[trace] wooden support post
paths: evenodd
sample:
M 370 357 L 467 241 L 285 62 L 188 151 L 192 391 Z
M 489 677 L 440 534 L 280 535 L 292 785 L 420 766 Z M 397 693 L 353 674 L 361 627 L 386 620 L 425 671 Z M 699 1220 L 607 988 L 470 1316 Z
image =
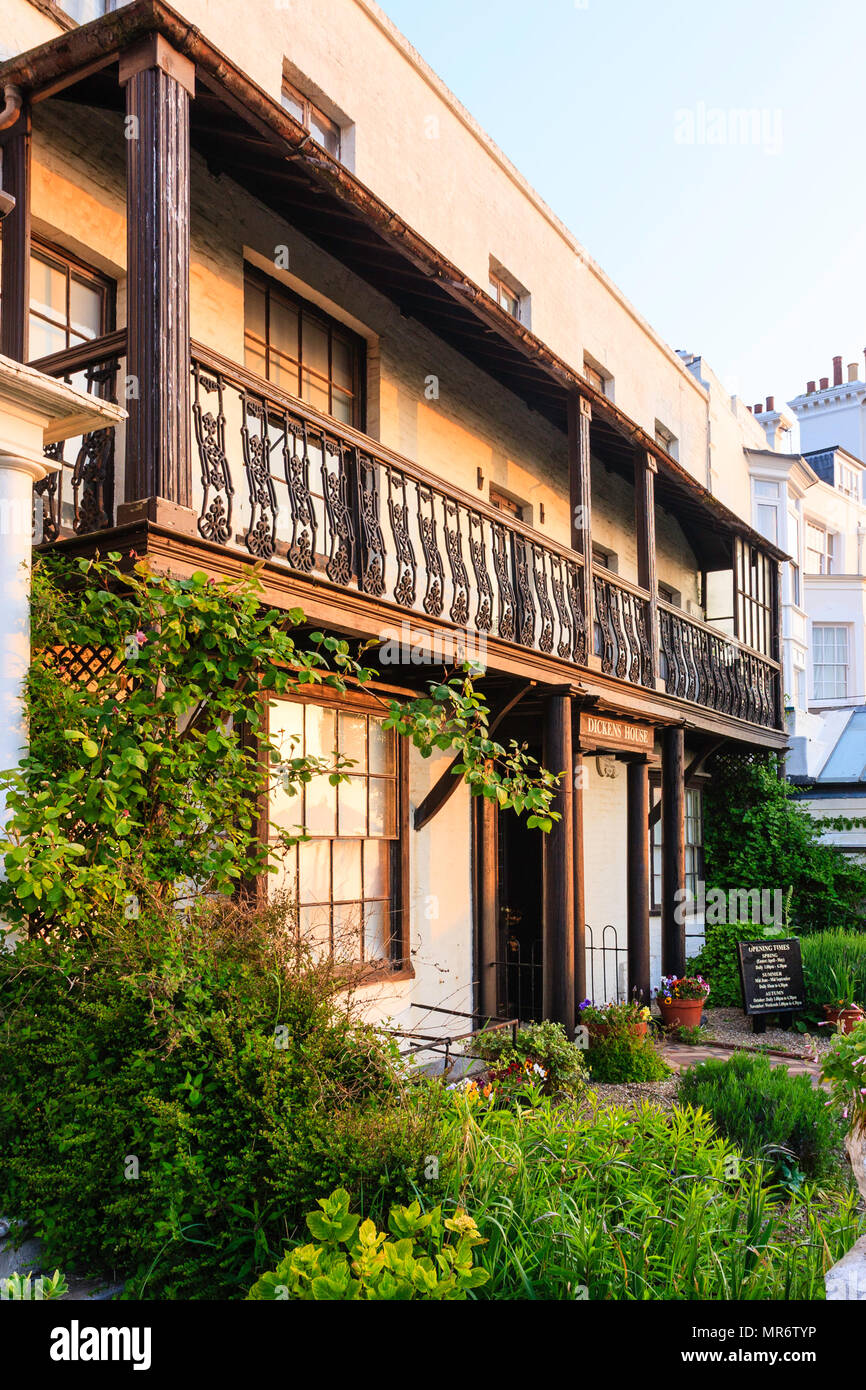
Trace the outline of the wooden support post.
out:
M 685 818 L 684 733 L 682 727 L 671 726 L 664 730 L 662 744 L 662 970 L 664 975 L 681 975 L 685 967 Z
M 565 774 L 560 782 L 554 804 L 561 817 L 544 838 L 543 978 L 543 1012 L 545 1018 L 563 1024 L 569 1036 L 573 1035 L 575 1020 L 575 981 L 573 776 L 572 763 L 572 699 L 570 694 L 554 694 L 547 700 L 544 736 L 544 762 L 551 771 Z
M 655 458 L 647 452 L 641 451 L 635 455 L 635 523 L 636 527 L 638 583 L 649 592 L 648 634 L 650 649 L 648 684 L 653 688 L 657 672 L 659 640 L 658 636 L 656 550 L 654 493 L 654 483 L 657 466 Z
M 120 83 L 126 87 L 128 309 L 128 375 L 132 380 L 127 431 L 127 502 L 152 497 L 164 498 L 186 508 L 191 506 L 190 336 L 189 317 L 190 199 L 189 102 L 194 92 L 194 65 L 155 34 L 120 55 Z
M 590 403 L 573 391 L 568 398 L 568 433 L 569 487 L 571 514 L 571 546 L 583 559 L 580 581 L 581 600 L 587 635 L 587 659 L 593 650 L 593 620 L 592 561 L 590 429 L 592 415 Z
M 584 786 L 585 770 L 582 752 L 575 750 L 573 762 L 574 769 L 573 796 L 574 872 L 574 962 L 575 1000 L 580 1003 L 586 996 L 586 939 L 584 861 Z
M 31 197 L 31 123 L 29 106 L 25 106 L 14 125 L 0 135 L 0 150 L 2 154 L 2 189 L 14 197 L 16 206 L 4 217 L 2 227 L 2 274 L 0 278 L 0 354 L 21 362 L 28 361 L 28 341 L 30 289 Z
M 648 764 L 644 759 L 635 759 L 627 762 L 627 912 L 628 990 L 630 998 L 636 992 L 639 1000 L 648 1005 L 650 994 L 650 938 L 649 839 L 647 827 L 649 800 Z
M 503 994 L 502 987 L 502 967 L 498 927 L 498 893 L 497 808 L 495 802 L 481 796 L 474 801 L 474 852 L 475 882 L 478 998 L 477 1010 L 491 1019 L 498 1016 Z

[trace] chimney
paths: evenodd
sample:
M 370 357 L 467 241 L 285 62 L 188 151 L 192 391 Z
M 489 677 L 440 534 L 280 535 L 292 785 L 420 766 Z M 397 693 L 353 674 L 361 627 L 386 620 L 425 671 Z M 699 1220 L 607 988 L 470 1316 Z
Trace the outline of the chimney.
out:
M 848 378 L 848 382 L 856 382 L 858 379 L 858 365 L 856 361 L 848 364 L 847 368 Z
M 819 381 L 819 388 L 823 391 L 828 389 L 829 385 L 829 378 L 821 378 Z
M 765 408 L 767 412 L 773 412 L 775 407 L 774 406 L 774 396 L 768 396 L 766 399 L 766 404 Z
M 815 380 L 811 380 L 807 382 L 807 394 L 811 394 L 815 393 L 816 388 L 816 384 Z
M 753 413 L 758 416 L 762 411 L 762 406 L 760 401 L 753 406 Z
M 843 381 L 842 370 L 842 356 L 833 356 L 833 385 L 837 386 L 841 385 Z

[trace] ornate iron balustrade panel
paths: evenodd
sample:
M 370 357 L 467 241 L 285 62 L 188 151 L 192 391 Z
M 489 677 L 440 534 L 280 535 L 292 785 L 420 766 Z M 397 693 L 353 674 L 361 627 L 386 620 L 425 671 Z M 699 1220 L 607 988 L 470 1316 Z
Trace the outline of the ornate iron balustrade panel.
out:
M 771 660 L 743 647 L 681 613 L 659 605 L 659 630 L 663 661 L 662 673 L 667 693 L 728 715 L 734 716 L 765 728 L 776 729 L 780 728 L 780 711 L 778 707 L 778 665 Z
M 582 609 L 578 556 L 515 525 L 505 515 L 455 490 L 332 420 L 321 417 L 276 387 L 203 351 L 191 364 L 194 449 L 198 456 L 193 481 L 199 531 L 206 539 L 284 563 L 299 574 L 324 579 L 394 605 L 399 612 L 444 620 L 455 628 L 455 644 L 472 657 L 489 635 L 579 664 L 587 662 L 587 625 Z
M 653 688 L 654 682 L 651 672 L 651 654 L 650 609 L 648 599 L 610 577 L 596 573 L 593 577 L 595 613 L 598 635 L 596 650 L 601 659 L 603 673 L 634 684 Z
M 64 535 L 88 533 L 107 529 L 114 525 L 116 504 L 123 500 L 123 468 L 125 425 L 97 429 L 82 436 L 46 446 L 44 455 L 62 467 L 34 485 L 36 504 L 34 534 L 37 543 L 54 541 Z M 124 381 L 125 357 L 113 344 L 111 350 L 98 340 L 45 360 L 41 369 L 86 393 L 116 403 Z

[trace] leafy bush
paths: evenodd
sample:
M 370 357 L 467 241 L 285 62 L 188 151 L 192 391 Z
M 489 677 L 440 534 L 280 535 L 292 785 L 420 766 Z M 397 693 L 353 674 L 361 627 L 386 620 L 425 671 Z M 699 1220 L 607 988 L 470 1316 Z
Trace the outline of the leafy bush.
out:
M 526 1025 L 518 1029 L 515 1042 L 510 1032 L 500 1030 L 483 1032 L 473 1040 L 472 1051 L 496 1065 L 497 1071 L 503 1070 L 516 1063 L 521 1066 L 527 1062 L 540 1064 L 547 1074 L 543 1089 L 548 1092 L 578 1092 L 586 1083 L 586 1071 L 583 1054 L 579 1047 L 570 1041 L 562 1025 L 554 1022 L 545 1021 Z
M 739 889 L 791 890 L 791 920 L 798 934 L 841 926 L 856 930 L 866 930 L 863 908 L 866 900 L 866 868 L 847 857 L 838 847 L 821 839 L 826 828 L 847 828 L 863 822 L 840 818 L 822 822 L 796 801 L 794 790 L 780 775 L 777 755 L 756 752 L 751 754 L 721 753 L 712 760 L 713 779 L 707 790 L 705 856 L 707 884 L 724 890 Z
M 305 1219 L 315 1242 L 289 1250 L 274 1271 L 261 1276 L 248 1295 L 251 1300 L 324 1300 L 328 1301 L 369 1300 L 466 1300 L 470 1289 L 482 1287 L 491 1277 L 485 1270 L 473 1267 L 473 1248 L 484 1243 L 473 1220 L 459 1209 L 452 1218 L 443 1218 L 441 1206 L 422 1214 L 420 1203 L 392 1207 L 388 1221 L 390 1236 L 368 1219 L 359 1225 L 360 1217 L 349 1212 L 350 1196 L 344 1189 L 339 1189 L 319 1202 L 322 1211 L 310 1213 Z
M 68 1285 L 64 1274 L 56 1269 L 51 1276 L 38 1275 L 34 1278 L 29 1271 L 25 1276 L 16 1271 L 4 1278 L 0 1278 L 0 1300 L 19 1301 L 49 1301 L 63 1298 L 68 1292 Z
M 412 1107 L 388 1044 L 341 1009 L 338 992 L 346 982 L 304 955 L 279 906 L 252 912 L 221 901 L 196 907 L 183 921 L 164 903 L 144 900 L 139 920 L 92 927 L 89 940 L 33 939 L 0 956 L 0 1208 L 26 1220 L 44 1242 L 47 1260 L 125 1279 L 130 1297 L 220 1298 L 245 1290 L 317 1198 L 343 1182 L 366 1212 L 407 1195 L 429 1152 L 438 1091 L 424 1086 Z
M 834 1034 L 829 1051 L 822 1059 L 822 1079 L 829 1081 L 833 1100 L 853 1133 L 862 1134 L 866 1129 L 866 1022 L 860 1022 L 849 1034 L 839 1033 Z
M 743 1003 L 737 947 L 738 942 L 751 939 L 759 939 L 766 933 L 761 925 L 737 922 L 722 924 L 707 923 L 705 930 L 705 941 L 699 953 L 687 961 L 686 970 L 688 974 L 702 974 L 712 981 L 711 1005 L 719 1007 L 742 1007 Z
M 854 1001 L 866 1006 L 866 933 L 837 930 L 818 933 L 804 937 L 801 942 L 804 980 L 807 1004 L 819 1018 L 823 1017 L 822 1006 L 837 999 L 844 977 L 849 977 Z
M 474 1296 L 484 1300 L 644 1300 L 824 1299 L 823 1271 L 842 1256 L 866 1228 L 855 1193 L 806 1185 L 791 1195 L 763 1184 L 761 1164 L 743 1157 L 716 1133 L 709 1115 L 682 1107 L 667 1113 L 650 1104 L 633 1109 L 544 1102 L 532 1109 L 504 1110 L 469 1104 L 453 1093 L 443 1119 L 441 1181 L 432 1200 L 445 1211 L 470 1210 L 488 1243 L 477 1250 L 477 1260 L 491 1278 Z
M 787 1181 L 798 1181 L 800 1173 L 813 1178 L 827 1177 L 838 1165 L 842 1135 L 838 1122 L 828 1110 L 824 1093 L 812 1085 L 809 1075 L 791 1075 L 783 1065 L 773 1067 L 765 1055 L 740 1051 L 727 1060 L 708 1060 L 682 1073 L 679 1096 L 685 1102 L 707 1110 L 721 1134 L 738 1145 L 747 1154 L 767 1160 L 774 1175 Z
M 620 1014 L 608 1010 L 604 1033 L 600 1034 L 590 1028 L 586 1057 L 592 1081 L 603 1083 L 645 1082 L 665 1079 L 672 1071 L 662 1057 L 650 1035 L 635 1036 L 633 1019 L 628 1013 Z

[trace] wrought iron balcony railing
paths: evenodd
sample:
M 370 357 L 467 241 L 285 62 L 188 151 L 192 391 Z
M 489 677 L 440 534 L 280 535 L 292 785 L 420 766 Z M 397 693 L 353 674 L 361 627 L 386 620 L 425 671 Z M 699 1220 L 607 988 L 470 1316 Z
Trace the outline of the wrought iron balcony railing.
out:
M 301 577 L 324 580 L 381 602 L 393 614 L 428 616 L 466 636 L 466 649 L 489 636 L 586 668 L 594 652 L 604 674 L 651 690 L 656 687 L 654 664 L 666 693 L 772 730 L 781 728 L 778 663 L 659 599 L 657 632 L 653 632 L 649 592 L 601 568 L 593 571 L 591 622 L 582 609 L 581 556 L 483 502 L 200 345 L 193 345 L 191 372 L 194 501 L 198 530 L 203 540 L 283 563 Z M 44 540 L 106 529 L 114 525 L 116 504 L 125 499 L 123 483 L 124 426 L 45 450 L 65 467 L 37 486 L 44 499 Z M 87 390 L 115 400 L 124 371 L 125 335 L 121 331 L 36 364 Z

